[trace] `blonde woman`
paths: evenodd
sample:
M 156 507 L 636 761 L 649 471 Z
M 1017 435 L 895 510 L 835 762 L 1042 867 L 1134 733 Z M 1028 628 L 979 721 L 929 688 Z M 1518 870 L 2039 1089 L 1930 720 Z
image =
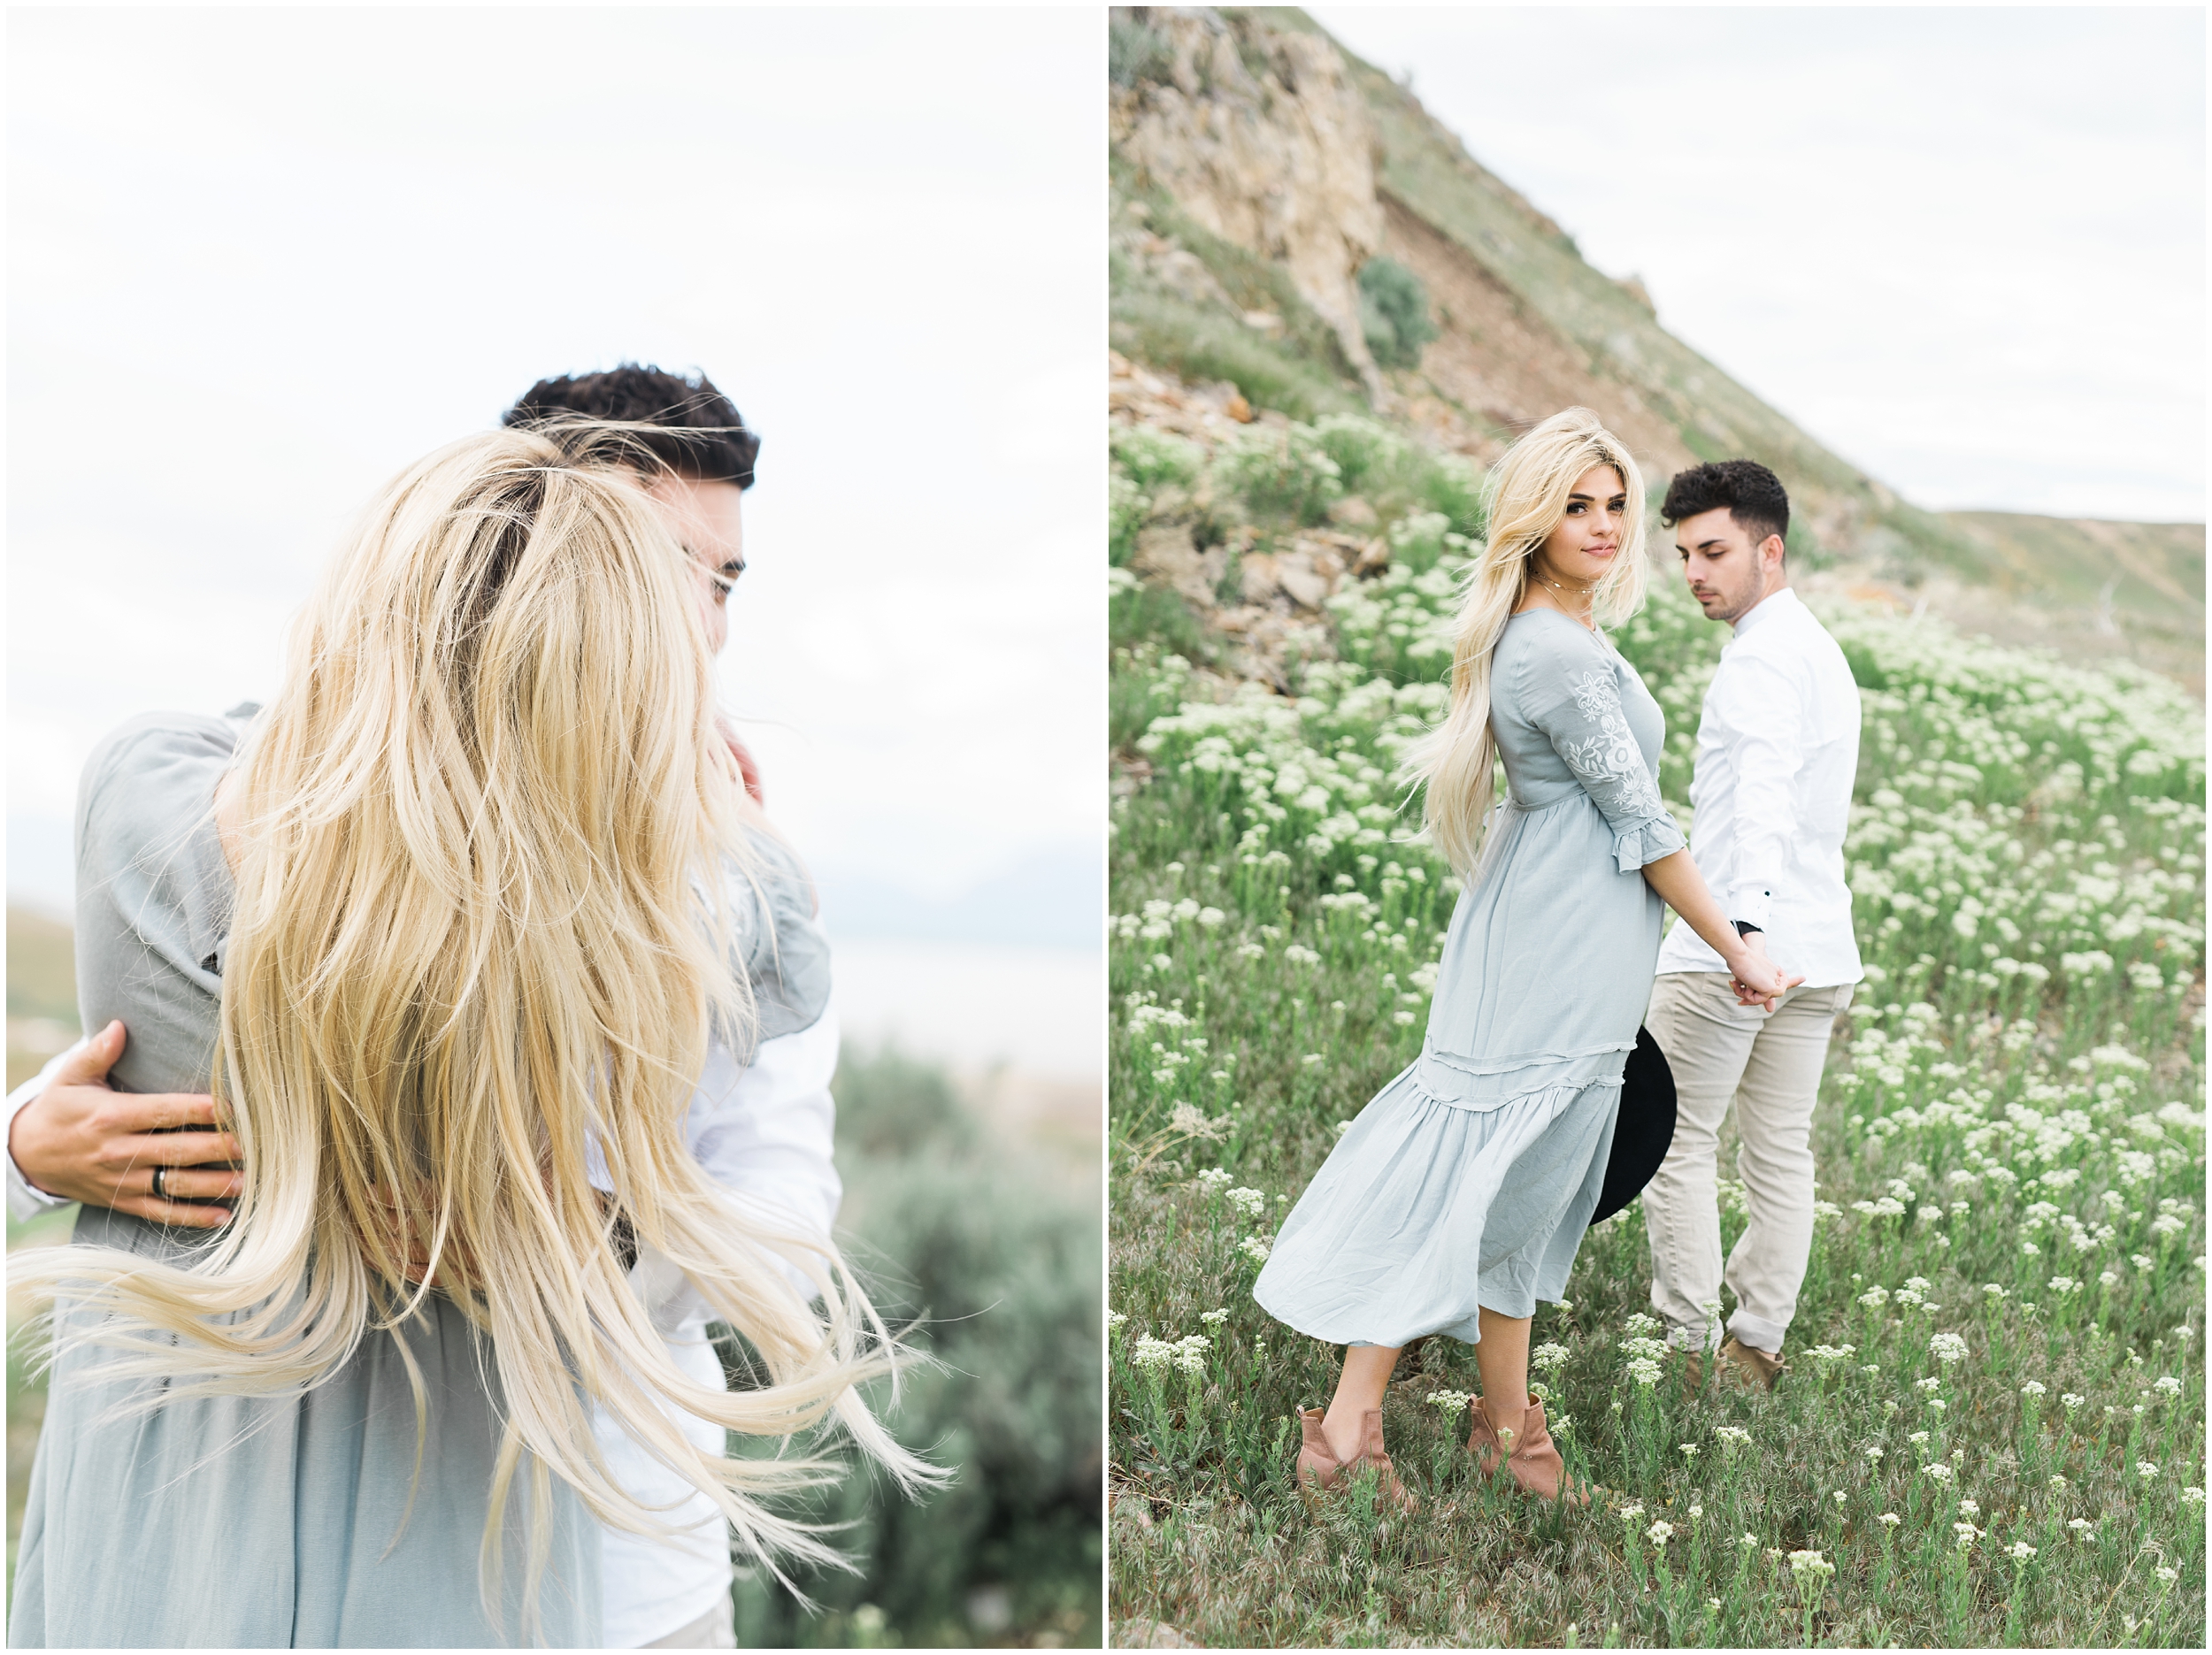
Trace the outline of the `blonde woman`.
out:
M 242 1155 L 234 1222 L 213 1237 L 88 1207 L 74 1245 L 16 1262 L 15 1279 L 56 1306 L 57 1354 L 12 1608 L 11 1641 L 23 1645 L 597 1645 L 599 1522 L 650 1536 L 680 1535 L 691 1514 L 634 1494 L 606 1452 L 619 1438 L 713 1503 L 756 1556 L 827 1559 L 823 1539 L 769 1509 L 763 1498 L 836 1474 L 818 1456 L 726 1457 L 721 1431 L 780 1439 L 832 1422 L 909 1488 L 936 1475 L 895 1444 L 854 1389 L 889 1366 L 880 1327 L 825 1237 L 785 1207 L 734 1199 L 714 1184 L 685 1136 L 695 1083 L 719 1052 L 749 1054 L 817 963 L 791 923 L 796 869 L 765 833 L 711 707 L 708 615 L 693 563 L 649 490 L 650 453 L 624 427 L 584 423 L 466 439 L 411 467 L 377 501 L 296 625 L 281 693 L 252 725 L 164 715 L 124 727 L 93 756 L 79 805 L 81 990 L 89 1022 L 119 1015 L 132 1039 L 116 1075 L 130 1091 L 215 1090 Z M 656 1324 L 687 1293 L 744 1335 L 760 1361 L 759 1386 L 730 1394 L 687 1370 Z
M 1602 1185 L 1625 1062 L 1651 992 L 1664 906 L 1670 905 L 1728 962 L 1747 1002 L 1770 1003 L 1790 979 L 1743 943 L 1708 892 L 1654 783 L 1665 730 L 1662 710 L 1600 629 L 1632 615 L 1645 595 L 1643 482 L 1624 444 L 1581 408 L 1544 420 L 1512 446 L 1490 479 L 1487 541 L 1465 577 L 1448 720 L 1412 757 L 1433 843 L 1464 881 L 1445 946 L 1422 1054 L 1356 1117 L 1286 1221 L 1254 1294 L 1268 1313 L 1309 1336 L 1349 1347 L 1329 1406 L 1305 1410 L 1296 1475 L 1303 1489 L 1328 1489 L 1371 1467 L 1386 1501 L 1411 1508 L 1383 1444 L 1380 1406 L 1401 1347 L 1432 1333 L 1474 1342 L 1482 1385 L 1468 1447 L 1486 1473 L 1503 1467 L 1521 1488 L 1547 1498 L 1576 1498 L 1527 1381 L 1528 1332 L 1536 1300 L 1559 1298 Z M 1509 790 L 1493 811 L 1493 762 L 1502 761 Z

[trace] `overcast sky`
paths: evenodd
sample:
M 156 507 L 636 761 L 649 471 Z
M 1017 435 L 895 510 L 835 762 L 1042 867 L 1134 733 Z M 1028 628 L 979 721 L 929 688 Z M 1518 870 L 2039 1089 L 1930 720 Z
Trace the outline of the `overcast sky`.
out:
M 1644 277 L 1665 326 L 1842 455 L 1922 505 L 2154 520 L 2203 521 L 2204 15 L 2201 9 L 1319 8 L 1313 12 L 1347 47 L 1393 74 L 1411 70 L 1416 94 L 1482 163 L 1562 224 L 1601 270 Z
M 1010 863 L 1064 871 L 1094 938 L 1102 817 L 1103 16 L 1095 11 L 19 10 L 9 19 L 9 891 L 66 907 L 69 816 L 81 759 L 104 730 L 149 708 L 219 709 L 275 687 L 283 625 L 357 509 L 404 463 L 495 418 L 537 378 L 633 359 L 708 370 L 765 437 L 722 685 L 764 760 L 772 809 L 824 874 L 833 923 L 865 929 L 853 891 L 949 898 Z

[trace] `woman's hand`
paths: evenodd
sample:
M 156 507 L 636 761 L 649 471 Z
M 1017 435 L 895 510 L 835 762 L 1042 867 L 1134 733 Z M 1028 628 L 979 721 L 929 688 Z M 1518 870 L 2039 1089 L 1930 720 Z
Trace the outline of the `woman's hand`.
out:
M 1742 1006 L 1759 1004 L 1770 1012 L 1779 997 L 1805 979 L 1789 976 L 1766 959 L 1763 931 L 1742 937 L 1715 901 L 1687 850 L 1676 851 L 1645 866 L 1642 871 L 1647 882 L 1718 955 L 1731 970 L 1733 987 Z
M 1728 960 L 1732 973 L 1731 987 L 1742 1006 L 1760 1005 L 1770 1013 L 1780 996 L 1805 980 L 1802 975 L 1792 976 L 1765 956 L 1763 933 L 1755 931 L 1740 939 L 1738 947 Z
M 177 1227 L 217 1228 L 231 1219 L 228 1207 L 197 1203 L 234 1199 L 242 1188 L 242 1177 L 231 1164 L 241 1157 L 236 1138 L 218 1128 L 213 1098 L 204 1094 L 139 1094 L 116 1092 L 105 1080 L 128 1038 L 122 1023 L 113 1022 L 62 1062 L 50 1085 L 13 1116 L 8 1133 L 9 1152 L 28 1183 L 49 1194 Z M 155 1169 L 162 1170 L 164 1190 L 166 1199 L 152 1193 Z

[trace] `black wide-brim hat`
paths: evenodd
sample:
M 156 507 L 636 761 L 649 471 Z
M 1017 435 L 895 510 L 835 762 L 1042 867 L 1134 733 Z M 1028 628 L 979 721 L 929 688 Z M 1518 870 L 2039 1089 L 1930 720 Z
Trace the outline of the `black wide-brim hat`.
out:
M 1637 1196 L 1655 1175 L 1670 1149 L 1677 1122 L 1677 1090 L 1668 1061 L 1647 1029 L 1639 1028 L 1634 1048 L 1626 1059 L 1617 1121 L 1601 1193 L 1590 1222 L 1593 1226 L 1617 1213 Z

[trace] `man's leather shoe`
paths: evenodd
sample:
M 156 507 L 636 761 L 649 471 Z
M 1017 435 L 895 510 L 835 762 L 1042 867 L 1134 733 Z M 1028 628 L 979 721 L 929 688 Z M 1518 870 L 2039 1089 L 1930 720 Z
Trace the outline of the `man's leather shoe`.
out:
M 1755 1383 L 1770 1391 L 1787 1366 L 1776 1352 L 1771 1354 L 1743 1344 L 1732 1336 L 1720 1347 L 1718 1357 L 1728 1377 L 1740 1383 Z

